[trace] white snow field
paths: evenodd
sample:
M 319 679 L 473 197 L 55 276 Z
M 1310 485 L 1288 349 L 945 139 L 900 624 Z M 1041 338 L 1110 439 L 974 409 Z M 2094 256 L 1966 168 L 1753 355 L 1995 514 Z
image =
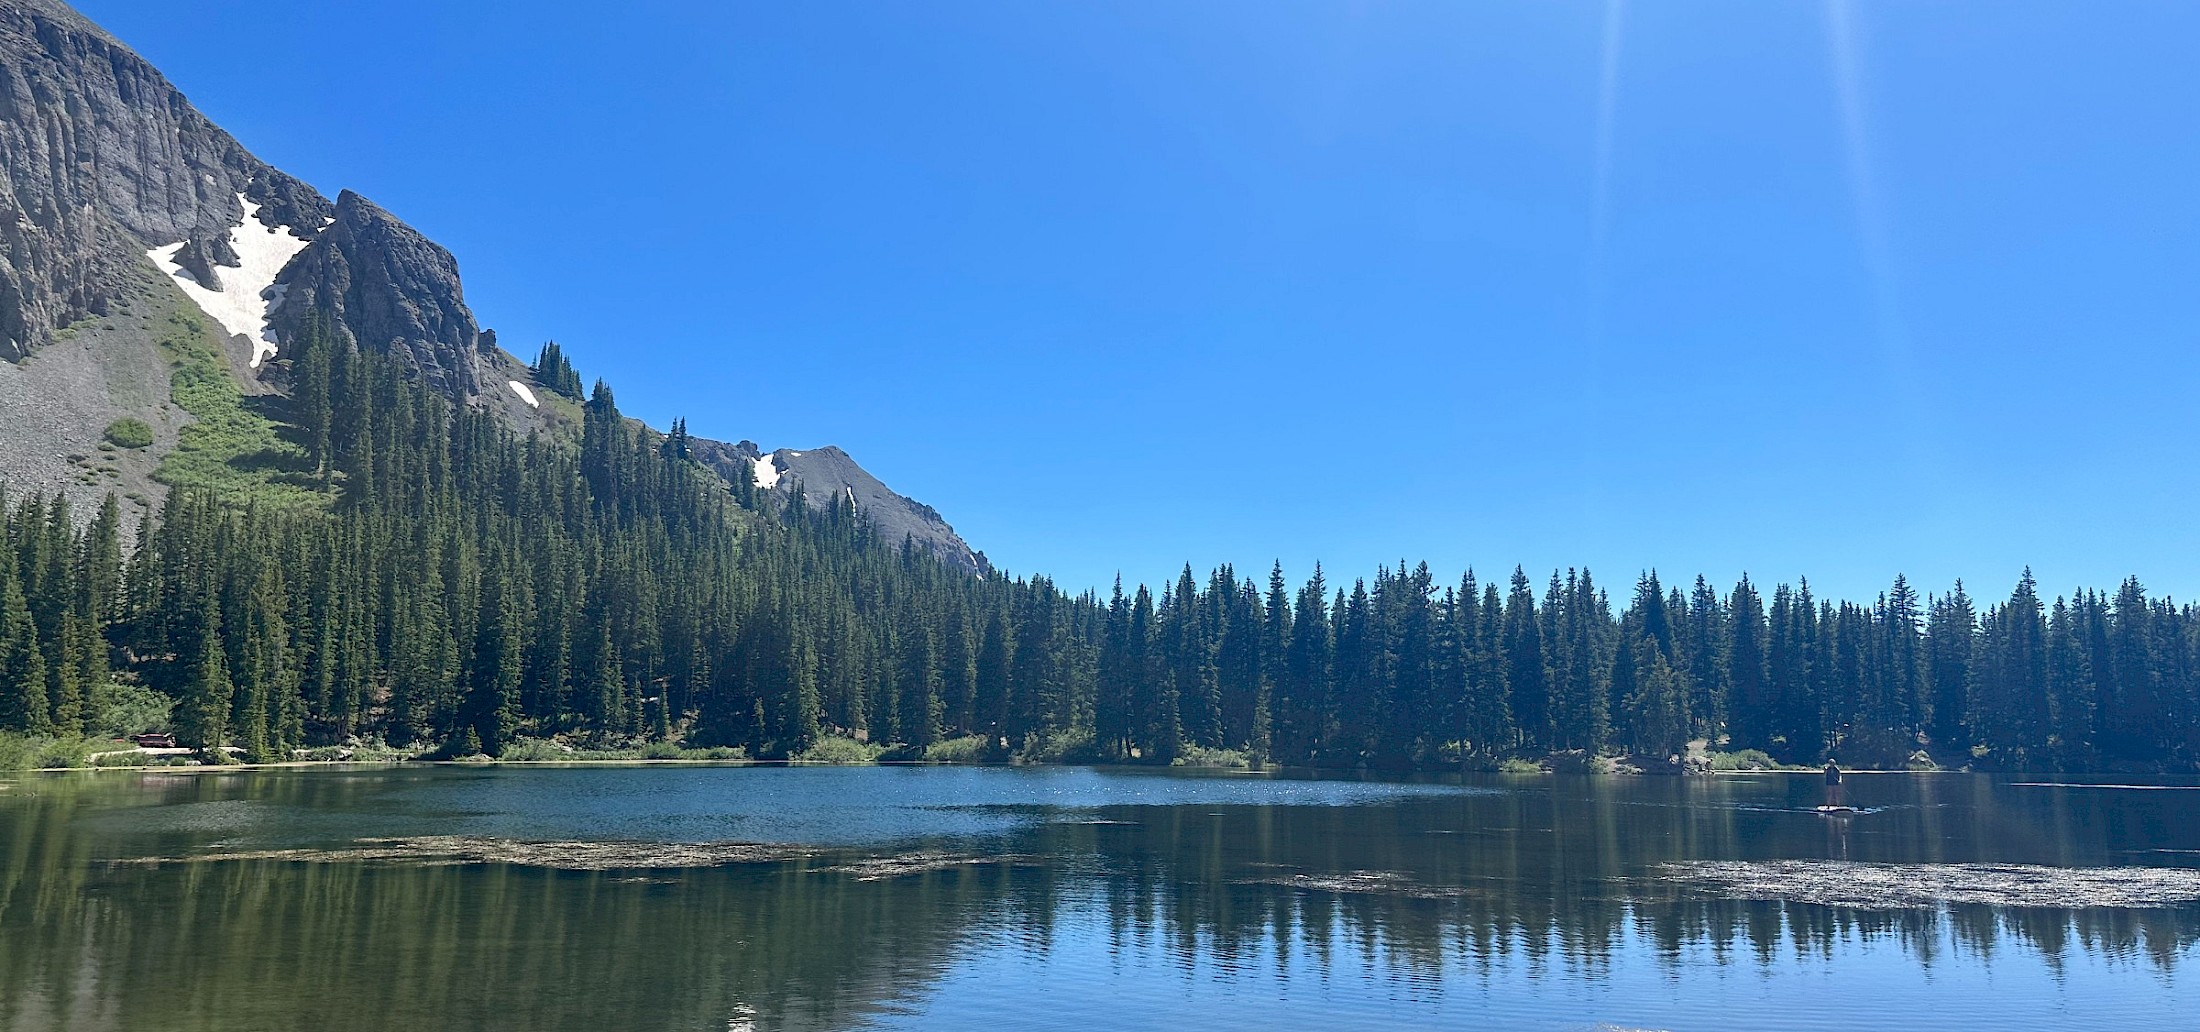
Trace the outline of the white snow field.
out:
M 528 386 L 516 380 L 508 380 L 508 386 L 522 401 L 531 407 L 539 408 L 540 404 L 536 396 Z
M 237 195 L 245 213 L 243 221 L 229 232 L 230 245 L 241 261 L 238 267 L 214 266 L 218 290 L 206 289 L 176 261 L 185 241 L 149 250 L 146 255 L 159 268 L 171 276 L 186 295 L 229 334 L 247 336 L 255 348 L 249 365 L 256 368 L 278 349 L 267 327 L 269 314 L 280 301 L 283 290 L 274 284 L 278 273 L 310 242 L 294 235 L 288 227 L 267 227 L 257 218 L 261 206 Z
M 767 454 L 755 459 L 755 481 L 757 486 L 767 489 L 773 489 L 781 476 L 773 455 Z

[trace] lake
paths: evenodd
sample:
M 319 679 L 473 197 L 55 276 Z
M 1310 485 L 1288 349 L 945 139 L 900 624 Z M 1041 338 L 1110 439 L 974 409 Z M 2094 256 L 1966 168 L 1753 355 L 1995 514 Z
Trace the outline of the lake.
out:
M 2193 1028 L 2200 1003 L 2190 966 L 2200 937 L 2200 789 L 2187 782 L 2089 788 L 1975 775 L 1851 775 L 1846 793 L 1861 815 L 1821 817 L 1815 775 L 1682 778 L 1474 777 L 1419 781 L 1066 768 L 623 766 L 403 766 L 190 773 L 109 772 L 0 778 L 0 1030 L 680 1029 L 1532 1028 L 1539 1029 Z

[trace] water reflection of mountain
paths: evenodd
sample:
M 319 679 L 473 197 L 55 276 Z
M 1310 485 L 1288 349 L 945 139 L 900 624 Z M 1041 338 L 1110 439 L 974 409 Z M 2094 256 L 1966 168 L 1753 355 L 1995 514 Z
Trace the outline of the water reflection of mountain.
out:
M 115 793 L 99 782 L 56 783 L 0 796 L 0 1026 L 11 1029 L 550 1028 L 689 1028 L 846 1028 L 884 1010 L 916 1005 L 977 942 L 1041 958 L 1054 951 L 1145 951 L 1251 979 L 1300 959 L 1419 984 L 1518 978 L 1593 978 L 1623 951 L 1654 956 L 1677 972 L 1705 963 L 1777 967 L 1875 942 L 1897 943 L 1921 965 L 1982 962 L 2007 949 L 2127 958 L 2166 973 L 2200 941 L 2200 909 L 2022 909 L 1964 906 L 1876 912 L 1705 897 L 1654 875 L 1657 864 L 1706 857 L 1816 857 L 1898 863 L 1997 861 L 2075 865 L 2115 863 L 2125 850 L 2183 848 L 2173 800 L 2019 793 L 1978 780 L 1908 786 L 1872 824 L 1802 819 L 1767 787 L 1640 782 L 1617 789 L 1542 781 L 1522 791 L 1415 796 L 1355 806 L 1119 806 L 1060 813 L 966 848 L 1043 855 L 1044 866 L 980 865 L 875 881 L 823 870 L 832 858 L 677 871 L 579 872 L 495 865 L 428 867 L 261 861 L 132 866 L 115 858 L 220 850 L 229 831 L 167 827 L 158 802 L 206 798 L 205 781 Z

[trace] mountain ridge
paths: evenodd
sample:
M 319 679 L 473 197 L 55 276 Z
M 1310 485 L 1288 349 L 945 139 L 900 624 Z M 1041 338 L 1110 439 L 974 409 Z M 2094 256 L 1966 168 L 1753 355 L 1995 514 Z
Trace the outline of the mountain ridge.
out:
M 166 489 L 159 472 L 190 426 L 208 418 L 147 383 L 149 368 L 178 364 L 177 341 L 210 330 L 241 396 L 286 394 L 291 371 L 282 346 L 318 322 L 346 343 L 390 353 L 435 391 L 524 431 L 565 432 L 572 424 L 525 363 L 504 351 L 466 303 L 456 256 L 388 211 L 348 188 L 334 199 L 259 158 L 203 114 L 159 70 L 95 23 L 57 0 L 0 0 L 0 441 L 8 442 L 0 476 L 23 488 L 65 490 L 85 504 L 118 487 L 145 513 Z M 913 539 L 953 565 L 983 573 L 991 566 L 929 507 L 892 491 L 836 448 L 783 452 L 789 476 L 763 485 L 785 497 L 796 489 L 849 496 L 888 540 Z M 729 483 L 756 484 L 760 450 L 698 439 L 699 457 Z M 129 417 L 155 427 L 154 443 L 140 451 L 100 440 L 111 422 Z M 283 454 L 247 457 L 266 466 Z

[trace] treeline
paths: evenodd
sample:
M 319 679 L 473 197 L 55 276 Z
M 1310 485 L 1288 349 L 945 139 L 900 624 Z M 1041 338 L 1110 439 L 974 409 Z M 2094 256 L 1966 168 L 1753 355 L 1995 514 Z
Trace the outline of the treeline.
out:
M 600 382 L 586 402 L 579 438 L 519 434 L 416 385 L 395 359 L 337 344 L 313 329 L 291 346 L 290 422 L 326 511 L 175 491 L 154 523 L 126 534 L 112 505 L 81 521 L 58 498 L 28 497 L 9 508 L 0 560 L 0 729 L 62 735 L 83 732 L 100 695 L 116 684 L 147 686 L 174 702 L 174 729 L 187 744 L 274 760 L 307 746 L 376 738 L 401 747 L 498 754 L 521 737 L 742 747 L 755 756 L 797 755 L 832 734 L 896 745 L 904 754 L 1164 762 L 1208 750 L 1287 764 L 1400 768 L 1492 764 L 1510 756 L 1624 751 L 1661 761 L 1697 739 L 1793 761 L 1903 762 L 1922 750 L 1943 766 L 2190 769 L 2200 752 L 2200 623 L 2193 608 L 2149 597 L 2136 581 L 2044 602 L 2028 573 L 2006 600 L 1980 611 L 1961 585 L 1927 599 L 1901 579 L 1869 604 L 1815 599 L 1807 585 L 1668 588 L 1645 573 L 1618 610 L 1585 570 L 1552 575 L 1540 592 L 1526 575 L 1438 587 L 1425 565 L 1333 588 L 1319 571 L 1294 590 L 1277 568 L 1262 583 L 1226 567 L 1161 587 L 1068 596 L 1043 578 L 979 577 L 951 569 L 909 543 L 883 543 L 843 500 L 779 502 L 746 481 L 728 485 L 688 457 L 683 426 L 664 436 L 623 417 Z
M 1806 582 L 1774 587 L 1769 599 L 1746 577 L 1724 594 L 1699 576 L 1686 592 L 1642 574 L 1619 612 L 1586 570 L 1552 575 L 1541 591 L 1517 568 L 1502 589 L 1467 574 L 1459 585 L 1437 588 L 1425 564 L 1409 571 L 1401 564 L 1342 591 L 1316 575 L 1292 594 L 1278 568 L 1262 587 L 1224 567 L 1199 586 L 1188 569 L 1156 602 L 1145 588 L 1112 596 L 1100 638 L 1095 724 L 1102 756 L 1169 758 L 1187 744 L 1242 749 L 1287 763 L 1422 767 L 1560 751 L 1633 753 L 1654 763 L 1682 756 L 1692 738 L 1729 750 L 1758 749 L 1786 762 L 1933 763 L 2016 769 L 2191 769 L 2200 743 L 2200 612 L 2148 595 L 2134 578 L 2110 595 L 2088 590 L 2045 604 L 2028 570 L 2005 601 L 1980 612 L 1960 581 L 1945 595 L 1925 599 L 1901 576 L 1870 604 L 1816 600 Z

